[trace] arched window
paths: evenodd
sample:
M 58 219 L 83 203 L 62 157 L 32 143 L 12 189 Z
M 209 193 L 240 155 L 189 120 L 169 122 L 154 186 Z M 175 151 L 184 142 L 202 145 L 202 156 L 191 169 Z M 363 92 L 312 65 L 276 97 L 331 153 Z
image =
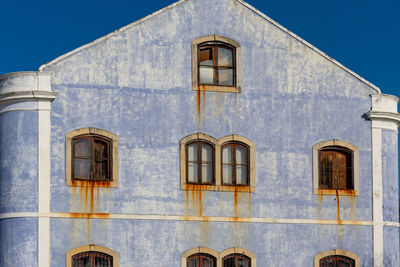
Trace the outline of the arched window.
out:
M 225 43 L 212 41 L 214 42 L 208 42 L 202 43 L 198 45 L 198 81 L 200 85 L 212 85 L 231 86 L 235 86 L 235 75 L 236 71 L 235 64 L 235 47 Z
M 186 145 L 186 150 L 187 160 L 186 164 L 187 178 L 187 184 L 214 184 L 214 145 L 203 140 L 197 140 L 191 142 Z
M 98 182 L 107 187 L 116 187 L 118 179 L 118 155 L 117 151 L 118 143 L 118 137 L 104 130 L 93 128 L 83 128 L 69 132 L 66 136 L 66 181 L 68 186 L 89 186 L 94 183 Z
M 187 267 L 216 267 L 216 259 L 214 256 L 204 253 L 198 253 L 192 255 L 187 258 Z
M 313 146 L 313 164 L 314 194 L 321 194 L 358 195 L 359 176 L 358 165 L 358 148 L 351 144 L 340 140 L 327 140 L 319 143 Z
M 245 255 L 239 254 L 235 253 L 237 254 L 231 254 L 226 256 L 222 259 L 223 263 L 223 267 L 251 267 L 251 259 Z
M 331 255 L 333 256 L 328 256 L 321 259 L 320 258 L 319 265 L 321 267 L 354 267 L 355 265 L 355 261 L 352 259 L 348 257 L 339 255 Z
M 249 185 L 249 149 L 245 144 L 237 142 L 222 144 L 222 184 L 227 185 Z
M 192 76 L 193 90 L 219 91 L 222 92 L 241 92 L 241 48 L 239 43 L 229 38 L 218 35 L 209 35 L 200 37 L 192 41 Z
M 119 261 L 118 253 L 108 248 L 91 244 L 90 245 L 82 246 L 71 250 L 66 253 L 66 267 L 118 267 Z

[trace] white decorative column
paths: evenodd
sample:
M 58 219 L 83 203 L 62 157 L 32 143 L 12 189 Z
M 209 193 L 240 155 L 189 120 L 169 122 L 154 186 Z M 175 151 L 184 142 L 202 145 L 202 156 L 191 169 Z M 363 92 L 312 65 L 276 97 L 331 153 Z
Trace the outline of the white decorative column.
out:
M 397 112 L 397 106 L 399 99 L 395 96 L 379 94 L 371 95 L 372 103 L 370 112 L 365 113 L 372 122 L 372 159 L 373 207 L 373 239 L 374 261 L 374 267 L 382 267 L 383 265 L 384 252 L 383 227 L 383 190 L 382 186 L 383 182 L 382 169 L 382 129 L 397 131 L 400 120 L 400 116 Z

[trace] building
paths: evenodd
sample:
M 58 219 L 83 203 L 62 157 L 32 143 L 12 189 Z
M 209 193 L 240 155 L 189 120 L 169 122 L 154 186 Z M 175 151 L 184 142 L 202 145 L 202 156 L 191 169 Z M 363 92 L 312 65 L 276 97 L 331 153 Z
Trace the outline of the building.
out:
M 7 266 L 122 266 L 260 266 L 342 266 L 399 266 L 398 129 L 397 97 L 384 94 L 376 87 L 244 2 L 237 0 L 187 0 L 181 1 L 43 65 L 36 71 L 0 75 L 0 266 Z

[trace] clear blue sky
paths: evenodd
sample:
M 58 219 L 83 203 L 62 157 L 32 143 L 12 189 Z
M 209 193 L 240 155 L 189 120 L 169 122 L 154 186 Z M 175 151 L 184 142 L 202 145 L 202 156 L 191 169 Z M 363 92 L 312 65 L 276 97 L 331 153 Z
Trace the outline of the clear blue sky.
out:
M 247 2 L 282 25 L 369 81 L 381 88 L 383 93 L 400 95 L 400 0 L 254 0 L 248 0 Z M 173 0 L 150 0 L 146 1 L 130 0 L 116 0 L 112 1 L 96 0 L 63 0 L 55 1 L 43 0 L 39 1 L 29 0 L 4 0 L 1 5 L 0 24 L 1 28 L 0 41 L 0 74 L 18 71 L 37 70 L 40 65 L 162 8 L 174 2 Z

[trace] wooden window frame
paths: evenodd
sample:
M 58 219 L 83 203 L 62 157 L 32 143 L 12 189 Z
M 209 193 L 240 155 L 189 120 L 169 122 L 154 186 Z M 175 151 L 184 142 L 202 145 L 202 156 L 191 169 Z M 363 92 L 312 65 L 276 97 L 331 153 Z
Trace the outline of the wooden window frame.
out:
M 241 91 L 241 84 L 242 80 L 241 75 L 241 47 L 239 43 L 229 38 L 223 36 L 217 35 L 206 35 L 198 38 L 192 41 L 192 89 L 194 90 L 223 92 L 240 93 Z M 213 84 L 200 84 L 199 73 L 199 49 L 202 45 L 219 46 L 224 46 L 233 49 L 234 68 L 233 75 L 233 86 Z M 214 64 L 216 63 L 213 59 Z
M 360 258 L 355 254 L 349 251 L 344 250 L 340 249 L 334 249 L 320 253 L 314 257 L 314 267 L 320 267 L 320 260 L 324 258 L 332 256 L 336 256 L 345 257 L 350 259 L 354 261 L 354 267 L 360 267 Z
M 110 267 L 113 267 L 113 258 L 112 256 L 101 252 L 95 251 L 87 251 L 83 252 L 73 255 L 71 260 L 72 262 L 72 266 L 78 265 L 75 262 L 75 261 L 82 257 L 88 257 L 89 259 L 89 265 L 90 267 L 94 267 L 94 264 L 97 257 L 104 258 L 108 260 L 111 264 Z
M 88 128 L 83 128 L 72 131 L 66 134 L 65 157 L 65 162 L 66 184 L 69 186 L 91 186 L 95 184 L 101 187 L 118 187 L 118 140 L 117 136 L 111 133 L 104 130 L 90 127 Z M 79 138 L 90 138 L 103 140 L 109 142 L 109 153 L 108 155 L 110 159 L 109 162 L 109 180 L 87 179 L 75 179 L 73 176 L 73 165 L 74 159 L 73 146 L 74 140 L 79 140 Z
M 340 140 L 335 139 L 331 140 L 325 141 L 315 144 L 313 147 L 313 190 L 314 194 L 329 195 L 346 195 L 355 196 L 359 195 L 359 155 L 357 147 L 347 142 Z M 346 151 L 352 158 L 352 168 L 351 175 L 353 188 L 340 189 L 336 188 L 328 188 L 320 187 L 320 151 Z
M 229 143 L 224 143 L 221 147 L 221 182 L 223 185 L 240 186 L 248 186 L 249 184 L 249 169 L 250 171 L 249 162 L 249 149 L 247 145 L 243 143 L 237 142 L 227 142 Z M 236 169 L 237 165 L 245 165 L 246 167 L 246 183 L 244 184 L 237 184 L 236 180 L 237 176 L 236 173 Z M 236 149 L 238 146 L 244 148 L 246 153 L 246 163 L 244 164 L 237 164 L 236 157 Z M 229 165 L 231 166 L 232 180 L 232 184 L 226 183 L 224 183 L 223 178 L 223 166 L 225 165 Z M 224 163 L 223 152 L 223 148 L 230 146 L 231 148 L 231 155 L 232 163 L 230 164 Z
M 197 165 L 197 175 L 198 181 L 197 183 L 191 182 L 189 182 L 188 172 L 189 158 L 190 157 L 186 156 L 186 182 L 187 184 L 208 185 L 215 185 L 215 146 L 214 144 L 204 140 L 198 139 L 200 140 L 194 140 L 190 142 L 185 145 L 186 153 L 187 156 L 188 154 L 188 147 L 193 144 L 197 144 L 198 145 L 197 152 L 197 161 L 191 163 L 196 163 Z M 201 167 L 204 162 L 202 160 L 202 149 L 201 149 L 204 144 L 209 145 L 211 148 L 211 181 L 210 183 L 202 182 L 202 169 Z
M 244 260 L 247 261 L 247 267 L 251 267 L 251 259 L 245 255 L 243 254 L 235 253 L 227 255 L 223 258 L 222 259 L 222 265 L 220 266 L 224 266 L 226 260 L 234 257 L 235 265 L 234 267 L 236 267 L 238 266 L 238 262 L 239 258 Z
M 65 257 L 66 261 L 66 267 L 73 267 L 73 256 L 83 253 L 89 252 L 88 253 L 92 252 L 96 253 L 96 252 L 110 256 L 112 259 L 112 267 L 118 267 L 119 265 L 119 257 L 117 252 L 106 247 L 100 246 L 94 244 L 91 244 L 87 245 L 75 248 L 67 252 Z
M 217 140 L 217 139 L 209 135 L 200 132 L 198 133 L 192 134 L 185 137 L 180 140 L 180 159 L 181 181 L 181 190 L 193 190 L 197 191 L 201 190 L 210 191 L 226 191 L 255 192 L 255 148 L 254 143 L 245 137 L 234 134 L 223 137 Z M 187 153 L 186 146 L 192 142 L 196 142 L 197 141 L 206 142 L 214 146 L 214 166 L 213 170 L 214 184 L 194 184 L 188 183 L 187 170 Z M 240 185 L 222 184 L 222 169 L 221 148 L 223 145 L 229 143 L 238 143 L 248 148 L 248 168 L 247 185 Z
M 217 261 L 216 257 L 213 256 L 209 254 L 205 253 L 195 253 L 197 254 L 193 254 L 186 258 L 187 266 L 189 266 L 189 261 L 193 258 L 197 258 L 199 259 L 199 263 L 198 267 L 204 267 L 203 260 L 205 258 L 207 258 L 213 261 L 213 267 L 216 267 L 217 265 Z
M 337 267 L 337 261 L 340 260 L 346 261 L 348 263 L 353 265 L 349 267 L 355 267 L 355 260 L 345 256 L 339 255 L 330 255 L 320 259 L 319 262 L 320 266 L 325 263 L 322 261 L 328 261 L 326 260 L 332 259 L 334 262 L 335 267 Z

